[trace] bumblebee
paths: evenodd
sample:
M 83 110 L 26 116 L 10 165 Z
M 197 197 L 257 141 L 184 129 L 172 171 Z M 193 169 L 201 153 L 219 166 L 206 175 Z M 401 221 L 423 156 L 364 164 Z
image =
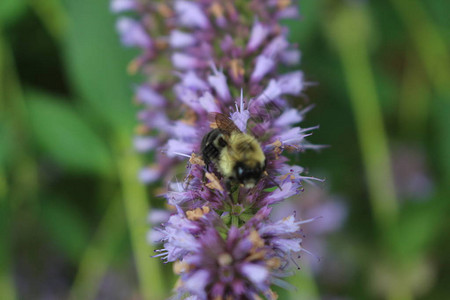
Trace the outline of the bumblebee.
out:
M 262 176 L 266 167 L 266 158 L 258 141 L 252 136 L 241 131 L 230 118 L 223 114 L 218 113 L 214 115 L 216 128 L 212 130 L 203 137 L 201 144 L 201 148 L 202 156 L 208 171 L 211 164 L 213 164 L 217 170 L 226 180 L 228 185 L 232 182 L 237 182 L 247 188 L 251 188 L 255 186 Z

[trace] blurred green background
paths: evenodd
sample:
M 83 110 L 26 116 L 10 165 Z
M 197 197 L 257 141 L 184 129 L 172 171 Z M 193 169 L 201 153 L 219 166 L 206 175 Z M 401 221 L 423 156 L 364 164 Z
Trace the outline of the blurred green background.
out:
M 153 248 L 146 243 L 147 213 L 150 206 L 161 206 L 161 201 L 148 197 L 150 189 L 137 182 L 136 172 L 143 163 L 132 149 L 135 108 L 131 102 L 133 85 L 143 79 L 126 73 L 126 66 L 138 51 L 122 48 L 115 30 L 115 17 L 110 13 L 108 0 L 0 0 L 0 299 L 162 299 L 167 296 L 176 279 L 171 275 L 171 266 L 152 258 Z M 302 67 L 309 81 L 317 83 L 306 91 L 306 101 L 317 106 L 308 114 L 305 126 L 321 125 L 310 141 L 332 146 L 318 153 L 310 152 L 299 156 L 298 164 L 307 167 L 311 176 L 326 177 L 325 190 L 331 195 L 340 195 L 349 214 L 342 228 L 326 236 L 326 249 L 332 256 L 323 258 L 319 267 L 300 262 L 302 268 L 291 280 L 298 291 L 277 290 L 281 299 L 450 299 L 450 224 L 447 220 L 450 210 L 450 97 L 450 1 L 393 0 L 361 1 L 301 0 L 302 22 L 289 22 L 292 41 L 298 44 L 302 52 Z

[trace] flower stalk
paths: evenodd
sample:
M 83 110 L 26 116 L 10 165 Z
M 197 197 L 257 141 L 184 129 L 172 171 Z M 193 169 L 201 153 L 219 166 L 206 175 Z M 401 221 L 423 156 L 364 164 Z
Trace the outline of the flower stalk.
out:
M 304 128 L 298 125 L 310 107 L 301 110 L 291 107 L 292 100 L 301 96 L 307 84 L 301 70 L 280 74 L 277 66 L 295 67 L 299 62 L 301 52 L 287 40 L 288 30 L 280 24 L 281 19 L 298 17 L 297 4 L 282 0 L 226 1 L 201 0 L 197 1 L 176 0 L 167 2 L 128 0 L 114 0 L 111 7 L 114 12 L 134 11 L 136 17 L 120 17 L 116 25 L 124 45 L 142 49 L 142 54 L 130 64 L 130 71 L 139 71 L 147 80 L 136 88 L 136 101 L 142 108 L 138 115 L 139 123 L 134 147 L 142 153 L 155 152 L 156 163 L 141 169 L 139 176 L 144 183 L 164 182 L 160 199 L 166 201 L 167 211 L 152 211 L 149 218 L 160 225 L 154 227 L 148 236 L 151 241 L 163 243 L 155 256 L 174 264 L 174 271 L 180 278 L 174 289 L 176 299 L 278 299 L 272 285 L 289 286 L 283 278 L 289 275 L 301 252 L 310 253 L 301 246 L 304 235 L 300 226 L 316 219 L 298 220 L 295 211 L 278 221 L 270 218 L 273 205 L 302 192 L 304 183 L 318 179 L 305 175 L 303 167 L 290 164 L 286 154 L 320 147 L 309 143 L 306 139 L 316 127 Z M 215 162 L 209 162 L 203 141 L 216 127 L 226 139 L 220 150 L 216 143 L 211 153 L 220 152 Z M 248 146 L 225 164 L 225 153 L 233 153 L 233 134 L 249 139 Z M 230 134 L 221 126 L 225 123 L 234 128 Z M 250 161 L 257 161 L 262 167 L 249 167 Z M 254 153 L 261 147 L 261 152 L 256 160 Z M 176 175 L 181 170 L 185 172 L 180 176 Z M 246 181 L 252 175 L 255 179 Z

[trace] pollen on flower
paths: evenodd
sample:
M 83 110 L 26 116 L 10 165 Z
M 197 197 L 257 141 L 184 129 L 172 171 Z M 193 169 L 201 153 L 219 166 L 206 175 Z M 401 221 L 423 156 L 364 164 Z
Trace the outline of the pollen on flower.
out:
M 224 10 L 222 6 L 218 3 L 220 2 L 214 2 L 210 7 L 210 9 L 209 9 L 216 18 L 222 18 L 224 14 Z
M 268 291 L 269 297 L 269 299 L 277 300 L 278 298 L 278 294 L 272 290 L 270 290 Z
M 172 9 L 166 4 L 162 3 L 158 3 L 156 7 L 157 7 L 157 12 L 162 16 L 165 18 L 170 18 L 174 16 L 174 13 Z
M 138 59 L 134 59 L 128 64 L 127 69 L 128 74 L 133 75 L 135 75 L 137 73 L 141 66 L 141 61 Z
M 284 9 L 292 4 L 292 0 L 278 0 L 277 3 L 277 4 L 280 9 Z
M 224 254 L 219 255 L 218 260 L 219 265 L 222 266 L 228 266 L 232 263 L 233 259 L 230 254 L 226 253 L 222 253 Z
M 264 261 L 266 258 L 267 252 L 263 250 L 258 248 L 254 248 L 254 251 L 256 252 L 251 253 L 246 259 L 246 261 L 250 262 L 255 261 Z
M 252 230 L 250 233 L 249 238 L 253 245 L 254 249 L 261 248 L 263 247 L 265 243 L 263 239 L 260 236 L 256 230 Z
M 185 262 L 183 262 L 178 260 L 176 261 L 175 261 L 172 268 L 173 268 L 173 272 L 178 275 L 179 275 L 184 272 L 185 272 L 189 269 L 189 265 Z
M 194 110 L 190 109 L 185 113 L 185 114 L 184 118 L 180 120 L 185 124 L 193 126 L 196 125 L 197 120 L 197 116 Z
M 281 261 L 279 257 L 275 257 L 271 258 L 266 261 L 266 264 L 269 268 L 274 269 L 279 269 L 281 265 Z
M 178 278 L 176 282 L 175 281 L 174 289 L 178 289 L 182 287 L 183 286 L 183 282 L 181 278 Z
M 234 79 L 237 80 L 245 75 L 245 70 L 243 66 L 242 60 L 234 59 L 233 59 L 229 62 L 231 74 Z
M 287 222 L 292 223 L 293 221 L 293 216 L 291 215 L 289 216 L 287 216 L 282 219 L 283 222 Z
M 193 164 L 197 164 L 201 166 L 205 166 L 205 164 L 202 158 L 201 158 L 194 153 L 192 153 L 190 159 L 189 158 L 189 163 Z
M 140 124 L 136 126 L 134 130 L 136 134 L 143 135 L 149 133 L 150 129 L 149 127 L 144 124 Z
M 223 191 L 224 190 L 222 186 L 219 181 L 219 180 L 216 175 L 212 173 L 206 172 L 205 175 L 210 181 L 210 182 L 206 184 L 206 188 L 207 187 L 211 189 L 215 189 L 221 191 Z
M 260 295 L 255 294 L 253 296 L 255 300 L 262 300 L 264 299 L 259 296 Z
M 186 211 L 186 215 L 188 219 L 192 221 L 196 221 L 203 217 L 204 215 L 209 213 L 210 212 L 210 208 L 208 206 L 204 206 L 200 208 L 199 207 L 193 210 L 190 210 Z
M 293 177 L 290 173 L 286 173 L 288 174 L 285 174 L 279 177 L 280 180 L 283 181 L 289 177 L 292 179 L 294 179 L 291 177 Z
M 278 139 L 276 141 L 269 145 L 273 147 L 273 152 L 275 155 L 277 160 L 279 158 L 283 151 L 283 146 L 282 142 Z

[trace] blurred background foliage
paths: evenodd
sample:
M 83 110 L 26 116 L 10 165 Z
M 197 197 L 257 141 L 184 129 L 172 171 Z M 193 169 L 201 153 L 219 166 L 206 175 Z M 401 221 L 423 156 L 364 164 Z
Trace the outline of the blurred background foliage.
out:
M 121 47 L 115 29 L 115 17 L 110 13 L 108 0 L 1 0 L 0 9 L 0 299 L 163 299 L 175 282 L 170 266 L 151 258 L 154 249 L 146 243 L 147 213 L 150 206 L 162 206 L 161 201 L 148 196 L 151 189 L 137 182 L 137 171 L 142 163 L 131 147 L 136 109 L 132 103 L 133 84 L 143 79 L 126 73 L 127 65 L 137 52 Z M 311 141 L 332 146 L 318 153 L 301 153 L 297 163 L 310 169 L 310 175 L 328 179 L 321 188 L 328 197 L 339 197 L 347 216 L 342 225 L 324 238 L 326 251 L 321 260 L 301 260 L 302 269 L 290 280 L 299 289 L 295 291 L 277 290 L 281 299 L 450 299 L 450 241 L 447 237 L 450 227 L 447 217 L 450 211 L 450 20 L 450 2 L 445 0 L 393 0 L 361 1 L 301 0 L 302 22 L 290 21 L 291 38 L 302 50 L 302 68 L 313 85 L 306 91 L 304 101 L 316 104 L 307 117 L 306 126 L 320 124 Z

